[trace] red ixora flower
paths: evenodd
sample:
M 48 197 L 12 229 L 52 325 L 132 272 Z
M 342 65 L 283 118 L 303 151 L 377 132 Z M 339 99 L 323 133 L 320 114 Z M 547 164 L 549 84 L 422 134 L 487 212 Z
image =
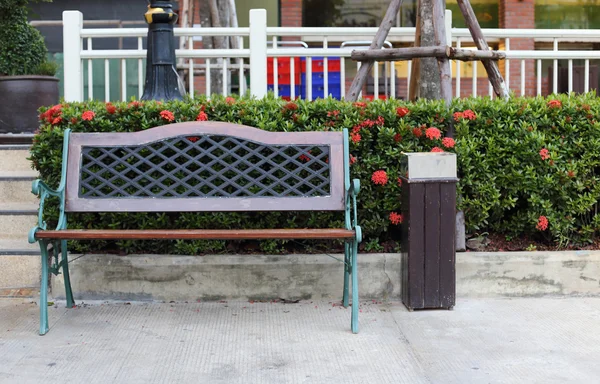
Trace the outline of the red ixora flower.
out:
M 550 158 L 549 152 L 548 149 L 544 148 L 542 148 L 539 153 L 540 156 L 542 160 L 546 160 Z
M 226 103 L 230 105 L 234 104 L 235 103 L 235 99 L 232 97 L 226 97 L 225 100 Z
M 128 106 L 131 108 L 138 108 L 142 106 L 142 103 L 138 101 L 133 101 L 128 104 Z
M 371 179 L 374 184 L 379 185 L 383 185 L 387 184 L 388 180 L 388 178 L 387 173 L 383 170 L 378 170 L 373 173 Z
M 430 152 L 436 153 L 440 153 L 445 151 L 444 150 L 438 147 L 433 147 Z
M 350 156 L 350 165 L 353 165 L 357 160 L 357 158 L 355 156 L 351 155 Z
M 164 110 L 160 112 L 160 117 L 169 122 L 171 122 L 175 120 L 175 116 L 174 115 L 171 111 L 165 110 Z
M 359 143 L 361 140 L 361 135 L 358 133 L 353 133 L 350 135 L 352 142 L 357 143 Z
M 107 102 L 105 107 L 108 114 L 112 114 L 116 113 L 117 108 L 111 103 L 109 102 Z
M 575 175 L 574 171 L 570 170 L 567 172 L 567 176 L 570 178 L 576 177 L 575 176 Z
M 545 231 L 548 228 L 549 222 L 546 216 L 541 216 L 538 218 L 538 222 L 535 228 L 541 231 Z
M 60 124 L 62 121 L 62 117 L 58 116 L 60 117 L 57 117 L 53 119 L 51 124 L 54 125 Z
M 90 121 L 95 117 L 95 113 L 92 111 L 88 111 L 90 110 L 83 112 L 82 116 L 82 120 Z
M 455 121 L 458 121 L 463 118 L 463 113 L 461 112 L 455 112 L 453 115 Z
M 296 103 L 292 102 L 289 102 L 285 104 L 283 108 L 284 108 L 284 110 L 292 111 L 296 111 L 298 109 L 298 105 Z
M 389 219 L 392 224 L 397 225 L 401 224 L 403 221 L 403 215 L 395 212 L 391 212 L 389 216 Z
M 206 113 L 202 111 L 197 115 L 196 121 L 207 121 L 208 119 L 208 117 Z
M 397 183 L 399 187 L 400 186 L 401 188 L 402 184 L 402 180 L 399 176 L 397 179 Z
M 471 110 L 466 110 L 462 113 L 463 117 L 464 118 L 470 120 L 475 120 L 476 118 L 476 114 Z
M 340 113 L 339 110 L 335 110 L 331 111 L 328 111 L 327 114 L 328 117 L 337 117 L 339 114 Z
M 355 102 L 352 104 L 356 107 L 363 108 L 365 108 L 367 104 L 364 102 Z
M 417 127 L 418 128 L 413 128 L 412 132 L 414 136 L 418 138 L 422 136 L 423 134 L 423 132 L 421 128 Z
M 426 129 L 425 134 L 428 139 L 432 140 L 441 138 L 441 131 L 438 129 L 434 127 L 431 127 Z
M 447 137 L 443 139 L 442 140 L 442 145 L 447 148 L 453 148 L 455 145 L 455 140 L 451 138 Z
M 409 113 L 409 109 L 405 107 L 398 107 L 396 110 L 397 116 L 401 118 L 405 116 Z
M 396 142 L 400 142 L 402 140 L 402 136 L 398 133 L 394 135 L 394 141 Z
M 546 104 L 551 108 L 560 108 L 562 105 L 561 101 L 559 100 L 551 100 Z

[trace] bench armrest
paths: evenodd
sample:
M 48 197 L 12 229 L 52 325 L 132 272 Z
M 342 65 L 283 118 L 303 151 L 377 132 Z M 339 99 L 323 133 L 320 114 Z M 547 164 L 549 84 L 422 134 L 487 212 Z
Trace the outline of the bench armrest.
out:
M 362 240 L 362 232 L 361 228 L 358 224 L 357 215 L 357 197 L 360 190 L 360 179 L 353 179 L 348 188 L 346 192 L 346 229 L 353 230 L 356 232 L 356 239 L 359 244 Z M 352 215 L 349 214 L 352 210 Z
M 35 233 L 39 230 L 47 230 L 47 225 L 44 219 L 44 208 L 46 200 L 48 196 L 58 197 L 60 200 L 60 210 L 58 222 L 56 229 L 58 230 L 66 228 L 65 201 L 64 185 L 62 183 L 57 190 L 51 188 L 41 180 L 33 180 L 32 187 L 32 193 L 40 198 L 40 203 L 38 211 L 38 222 L 36 226 L 30 230 L 28 238 L 29 243 L 34 243 L 38 240 L 35 239 Z
M 61 180 L 57 189 L 55 190 L 49 187 L 46 183 L 39 179 L 33 181 L 31 193 L 40 198 L 40 205 L 38 211 L 38 221 L 37 225 L 29 231 L 28 239 L 29 243 L 34 243 L 38 240 L 35 239 L 35 233 L 39 230 L 47 230 L 47 225 L 43 218 L 44 212 L 44 207 L 47 196 L 59 197 L 60 201 L 60 209 L 58 223 L 56 230 L 65 229 L 67 226 L 65 211 L 65 196 L 66 176 L 69 140 L 71 130 L 67 128 L 64 132 L 62 162 Z

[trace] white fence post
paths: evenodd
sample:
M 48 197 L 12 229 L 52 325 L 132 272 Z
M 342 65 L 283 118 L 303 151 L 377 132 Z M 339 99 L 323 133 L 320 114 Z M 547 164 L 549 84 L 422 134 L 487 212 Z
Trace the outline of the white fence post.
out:
M 267 15 L 265 9 L 252 9 L 249 13 L 249 17 L 250 37 L 249 41 L 250 55 L 250 87 L 251 95 L 262 99 L 267 93 Z
M 72 102 L 83 101 L 82 67 L 81 52 L 82 48 L 81 31 L 83 24 L 83 16 L 81 12 L 77 11 L 63 11 L 63 40 L 64 62 L 64 95 L 65 101 Z

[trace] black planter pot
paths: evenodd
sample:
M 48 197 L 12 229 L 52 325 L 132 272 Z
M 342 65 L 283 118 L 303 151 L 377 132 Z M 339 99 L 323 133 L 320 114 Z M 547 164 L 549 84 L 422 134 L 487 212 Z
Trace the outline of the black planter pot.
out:
M 59 100 L 59 96 L 58 79 L 51 76 L 0 76 L 0 124 L 0 133 L 33 133 L 39 126 L 38 109 L 43 106 L 49 106 L 57 104 Z

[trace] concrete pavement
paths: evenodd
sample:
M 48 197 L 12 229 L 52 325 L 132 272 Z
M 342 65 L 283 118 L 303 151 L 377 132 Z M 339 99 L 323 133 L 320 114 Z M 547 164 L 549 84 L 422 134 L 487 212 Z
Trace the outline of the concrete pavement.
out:
M 326 301 L 302 301 L 296 304 L 235 302 L 178 303 L 136 302 L 94 302 L 66 310 L 63 302 L 50 308 L 50 331 L 46 336 L 38 337 L 38 309 L 36 304 L 15 299 L 0 299 L 0 383 L 7 383 L 386 383 L 597 383 L 600 376 L 600 298 L 517 298 L 513 299 L 459 299 L 454 311 L 406 311 L 400 303 L 361 302 L 360 334 L 350 334 L 350 311 Z

